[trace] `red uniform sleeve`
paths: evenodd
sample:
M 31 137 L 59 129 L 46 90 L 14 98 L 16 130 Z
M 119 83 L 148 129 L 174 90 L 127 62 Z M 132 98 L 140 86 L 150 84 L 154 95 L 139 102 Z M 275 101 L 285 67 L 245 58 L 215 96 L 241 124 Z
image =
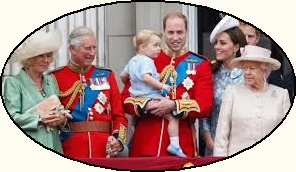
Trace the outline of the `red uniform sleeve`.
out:
M 130 97 L 129 88 L 131 84 L 129 81 L 125 83 L 123 90 L 121 94 L 121 101 L 124 112 L 131 115 L 136 116 L 138 116 L 135 114 L 137 114 L 135 110 L 135 107 L 133 106 L 137 106 L 136 105 L 129 103 L 125 103 L 125 100 Z
M 194 82 L 194 98 L 193 98 L 197 103 L 199 107 L 200 111 L 201 112 L 197 112 L 193 111 L 189 112 L 187 117 L 192 119 L 197 118 L 205 118 L 209 116 L 211 109 L 212 105 L 213 93 L 213 87 L 212 74 L 210 64 L 210 62 L 206 60 L 200 64 L 197 69 L 196 73 L 198 76 L 196 80 Z
M 111 105 L 111 110 L 113 126 L 113 131 L 119 129 L 120 124 L 125 125 L 123 126 L 127 127 L 128 122 L 123 110 L 122 107 L 121 100 L 120 102 L 121 97 L 120 93 L 118 89 L 117 83 L 113 72 L 111 72 L 110 75 L 110 85 L 111 97 L 110 101 Z

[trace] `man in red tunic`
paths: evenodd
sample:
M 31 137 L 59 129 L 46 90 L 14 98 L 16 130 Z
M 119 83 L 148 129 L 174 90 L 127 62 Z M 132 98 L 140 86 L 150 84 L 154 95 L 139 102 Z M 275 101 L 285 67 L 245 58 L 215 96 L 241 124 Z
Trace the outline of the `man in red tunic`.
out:
M 56 69 L 52 73 L 57 82 L 59 90 L 59 96 L 63 105 L 72 112 L 73 119 L 68 121 L 69 131 L 61 133 L 63 151 L 65 155 L 74 158 L 91 158 L 115 156 L 122 150 L 125 143 L 127 120 L 122 109 L 120 99 L 120 95 L 114 75 L 110 69 L 94 66 L 92 64 L 97 51 L 97 45 L 94 33 L 89 28 L 83 27 L 76 27 L 71 33 L 69 37 L 69 50 L 71 54 L 71 59 L 66 66 Z
M 177 11 L 166 15 L 163 20 L 163 33 L 166 44 L 158 56 L 154 61 L 158 73 L 160 73 L 160 81 L 172 87 L 171 93 L 164 93 L 162 98 L 152 100 L 145 98 L 131 98 L 128 91 L 130 83 L 126 83 L 122 95 L 122 101 L 125 112 L 134 116 L 137 118 L 134 134 L 130 146 L 130 157 L 149 156 L 173 156 L 166 150 L 170 142 L 167 130 L 168 122 L 165 118 L 168 114 L 180 119 L 179 128 L 179 139 L 180 145 L 184 153 L 189 157 L 198 156 L 198 150 L 196 142 L 196 135 L 194 125 L 196 118 L 205 118 L 209 116 L 212 103 L 212 96 L 213 92 L 212 75 L 209 61 L 203 57 L 187 50 L 185 46 L 187 31 L 187 20 L 185 16 Z

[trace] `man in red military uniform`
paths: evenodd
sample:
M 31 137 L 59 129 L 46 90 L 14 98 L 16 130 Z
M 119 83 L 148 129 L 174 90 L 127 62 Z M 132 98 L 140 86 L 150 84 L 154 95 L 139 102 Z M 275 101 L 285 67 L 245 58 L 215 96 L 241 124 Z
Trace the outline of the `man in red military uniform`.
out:
M 120 96 L 114 74 L 110 69 L 103 68 L 92 65 L 97 49 L 97 45 L 94 33 L 89 29 L 85 27 L 76 27 L 71 33 L 69 37 L 69 48 L 71 55 L 71 59 L 66 66 L 60 68 L 52 72 L 53 75 L 57 82 L 59 90 L 59 96 L 63 105 L 71 111 L 72 119 L 68 121 L 69 132 L 62 132 L 61 136 L 64 155 L 74 158 L 87 158 L 115 156 L 122 150 L 125 143 L 127 120 L 122 109 L 120 100 Z
M 147 156 L 173 156 L 166 150 L 170 142 L 167 130 L 168 122 L 165 118 L 168 114 L 180 119 L 179 128 L 179 139 L 180 145 L 184 153 L 189 157 L 198 156 L 198 150 L 196 142 L 194 123 L 196 118 L 207 118 L 212 105 L 212 96 L 213 92 L 212 75 L 209 61 L 201 56 L 188 51 L 185 46 L 187 30 L 187 20 L 185 16 L 178 12 L 173 12 L 165 16 L 163 20 L 163 33 L 166 44 L 158 56 L 154 61 L 155 65 L 160 76 L 160 81 L 172 87 L 171 93 L 164 93 L 162 98 L 155 100 L 143 98 L 134 98 L 130 97 L 128 90 L 131 83 L 127 83 L 122 93 L 122 102 L 126 113 L 133 115 L 137 118 L 134 134 L 130 144 L 130 157 Z

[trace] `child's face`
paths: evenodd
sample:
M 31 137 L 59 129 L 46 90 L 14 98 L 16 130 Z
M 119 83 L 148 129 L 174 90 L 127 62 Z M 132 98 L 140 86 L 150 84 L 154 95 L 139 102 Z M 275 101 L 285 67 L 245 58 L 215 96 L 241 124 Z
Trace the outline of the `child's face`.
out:
M 160 53 L 161 47 L 161 40 L 158 36 L 154 35 L 152 35 L 149 41 L 145 46 L 144 50 L 145 54 L 146 55 L 152 58 L 154 58 Z

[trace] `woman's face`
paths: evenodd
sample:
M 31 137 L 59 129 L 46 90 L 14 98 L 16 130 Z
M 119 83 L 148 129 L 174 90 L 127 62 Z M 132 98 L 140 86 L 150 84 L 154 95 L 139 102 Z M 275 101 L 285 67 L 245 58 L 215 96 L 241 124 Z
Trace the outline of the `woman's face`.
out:
M 214 48 L 216 55 L 216 60 L 221 61 L 223 61 L 231 59 L 234 57 L 234 52 L 238 51 L 239 47 L 239 45 L 234 45 L 234 44 L 231 39 L 229 35 L 225 32 L 221 32 L 216 36 L 216 40 L 214 44 Z
M 36 73 L 43 73 L 48 70 L 49 66 L 53 59 L 53 52 L 49 52 L 49 53 L 42 54 L 35 57 L 33 57 L 33 60 L 31 65 L 30 66 L 31 70 L 35 72 Z
M 245 83 L 249 86 L 256 89 L 263 89 L 264 83 L 264 79 L 266 75 L 266 72 L 259 66 L 263 63 L 252 61 L 243 61 L 242 64 L 243 73 L 244 77 Z

